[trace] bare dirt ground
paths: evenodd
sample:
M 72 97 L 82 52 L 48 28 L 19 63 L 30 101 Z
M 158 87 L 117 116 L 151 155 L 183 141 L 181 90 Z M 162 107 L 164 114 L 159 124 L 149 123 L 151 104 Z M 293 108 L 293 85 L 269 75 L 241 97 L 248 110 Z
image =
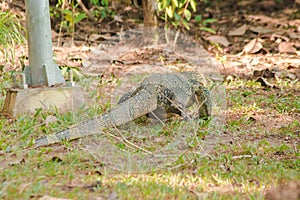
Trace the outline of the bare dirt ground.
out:
M 277 71 L 284 70 L 285 73 L 277 73 L 278 77 L 286 76 L 292 79 L 300 78 L 299 59 L 300 37 L 299 2 L 287 1 L 283 3 L 268 0 L 260 1 L 250 0 L 238 2 L 231 1 L 212 3 L 208 6 L 203 5 L 199 8 L 199 12 L 205 18 L 216 18 L 217 22 L 207 25 L 216 31 L 216 35 L 211 33 L 199 30 L 197 25 L 192 19 L 191 24 L 191 30 L 185 32 L 198 40 L 212 55 L 216 54 L 220 60 L 224 62 L 224 67 L 219 70 L 224 74 L 250 78 L 253 77 L 253 72 L 258 70 L 267 69 Z M 133 18 L 143 19 L 141 10 L 132 6 L 120 6 L 116 14 L 120 18 L 108 18 L 97 21 L 86 20 L 77 24 L 75 31 L 74 46 L 70 41 L 70 34 L 66 32 L 59 33 L 60 24 L 56 19 L 52 21 L 54 49 L 55 59 L 60 66 L 71 66 L 81 68 L 85 67 L 84 62 L 96 60 L 100 57 L 96 50 L 102 44 L 108 41 L 117 40 L 119 36 L 116 34 L 140 26 L 132 21 Z M 6 7 L 21 16 L 22 21 L 25 23 L 24 2 L 19 0 L 8 3 L 10 5 L 3 3 L 2 7 Z M 21 59 L 27 56 L 27 50 L 25 46 L 18 49 L 16 63 L 13 67 L 8 64 L 4 66 L 19 70 L 24 63 L 17 62 Z M 122 70 L 126 70 L 125 66 Z

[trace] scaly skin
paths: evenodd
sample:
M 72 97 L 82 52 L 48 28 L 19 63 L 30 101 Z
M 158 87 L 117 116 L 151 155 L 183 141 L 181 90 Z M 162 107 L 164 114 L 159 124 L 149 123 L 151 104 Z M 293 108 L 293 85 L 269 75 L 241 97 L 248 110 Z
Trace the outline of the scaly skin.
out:
M 35 147 L 47 145 L 60 142 L 64 140 L 72 140 L 90 135 L 97 134 L 105 128 L 112 127 L 116 127 L 127 123 L 147 114 L 152 113 L 162 119 L 167 117 L 163 114 L 174 113 L 186 117 L 186 109 L 197 102 L 199 107 L 198 112 L 199 117 L 203 118 L 211 116 L 212 102 L 210 92 L 205 86 L 206 83 L 203 75 L 197 72 L 181 72 L 183 73 L 161 74 L 154 74 L 145 79 L 136 89 L 129 92 L 121 97 L 117 106 L 111 110 L 101 115 L 79 123 L 74 126 L 56 133 L 40 138 L 34 140 L 34 145 Z

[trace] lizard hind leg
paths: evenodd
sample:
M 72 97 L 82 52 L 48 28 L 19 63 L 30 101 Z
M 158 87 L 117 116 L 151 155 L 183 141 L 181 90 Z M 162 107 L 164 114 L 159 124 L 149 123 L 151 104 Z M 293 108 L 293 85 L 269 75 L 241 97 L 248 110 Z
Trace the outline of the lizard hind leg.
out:
M 157 120 L 164 121 L 168 118 L 168 115 L 166 111 L 163 107 L 159 106 L 157 109 L 151 112 L 147 115 L 149 118 Z

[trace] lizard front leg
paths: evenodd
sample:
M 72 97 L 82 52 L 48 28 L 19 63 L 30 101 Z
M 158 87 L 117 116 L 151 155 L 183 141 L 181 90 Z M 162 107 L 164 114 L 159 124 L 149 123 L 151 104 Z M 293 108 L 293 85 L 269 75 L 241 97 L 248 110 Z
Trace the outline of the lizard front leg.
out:
M 212 98 L 211 93 L 207 88 L 203 86 L 199 86 L 197 90 L 195 92 L 195 100 L 198 105 L 198 112 L 199 118 L 206 118 L 210 116 L 211 116 L 212 110 Z

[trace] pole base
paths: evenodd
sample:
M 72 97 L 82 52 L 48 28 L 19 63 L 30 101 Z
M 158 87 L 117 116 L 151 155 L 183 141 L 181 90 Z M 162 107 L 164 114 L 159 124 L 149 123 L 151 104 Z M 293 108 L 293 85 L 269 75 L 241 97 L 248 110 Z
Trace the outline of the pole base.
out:
M 61 113 L 69 111 L 75 111 L 82 107 L 91 103 L 91 101 L 86 93 L 79 87 L 56 87 L 54 88 L 40 88 L 18 89 L 8 89 L 7 92 L 2 112 L 14 117 L 24 114 L 28 114 L 31 115 L 36 113 L 37 109 L 48 110 L 51 108 L 55 108 Z

